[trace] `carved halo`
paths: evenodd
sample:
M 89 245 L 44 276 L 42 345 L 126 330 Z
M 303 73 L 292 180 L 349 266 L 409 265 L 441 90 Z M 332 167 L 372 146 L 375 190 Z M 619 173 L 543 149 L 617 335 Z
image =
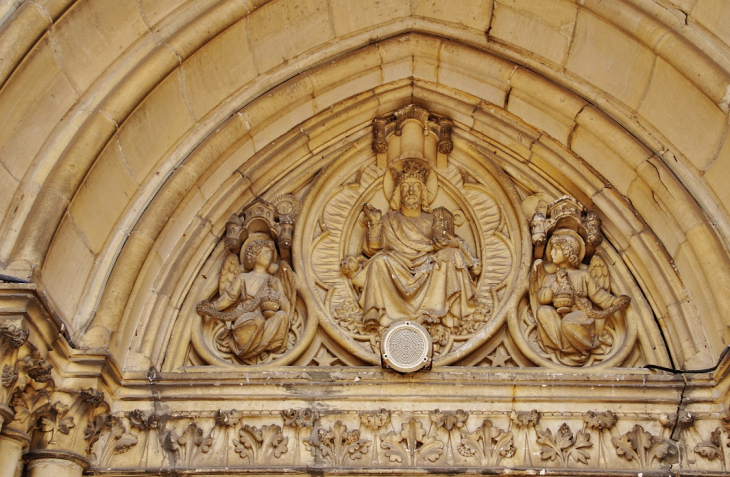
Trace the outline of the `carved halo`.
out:
M 383 180 L 383 187 L 386 198 L 390 201 L 395 190 L 398 175 L 402 173 L 404 165 L 406 161 L 416 161 L 426 172 L 426 182 L 427 198 L 429 205 L 432 203 L 438 191 L 438 178 L 428 163 L 420 159 L 412 158 L 407 158 L 392 164 L 385 174 Z
M 240 262 L 244 267 L 246 271 L 250 271 L 252 267 L 247 267 L 247 255 L 250 248 L 258 242 L 263 242 L 267 248 L 269 248 L 272 252 L 271 264 L 278 264 L 278 253 L 275 244 L 270 235 L 262 232 L 258 232 L 250 235 L 245 241 L 241 247 L 240 258 Z
M 568 235 L 573 237 L 577 240 L 580 245 L 579 258 L 579 262 L 582 262 L 585 257 L 586 251 L 585 241 L 581 235 L 574 231 L 570 229 L 558 229 L 553 233 L 548 241 L 544 256 L 546 260 L 551 260 L 552 242 L 554 237 L 556 237 L 564 235 Z

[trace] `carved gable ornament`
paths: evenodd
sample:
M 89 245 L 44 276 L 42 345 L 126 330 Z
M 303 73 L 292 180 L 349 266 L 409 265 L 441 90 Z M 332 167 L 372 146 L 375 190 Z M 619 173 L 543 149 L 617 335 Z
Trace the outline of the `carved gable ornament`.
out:
M 373 121 L 371 150 L 344 149 L 307 187 L 291 188 L 287 194 L 245 205 L 227 221 L 225 236 L 203 268 L 212 272 L 203 288 L 191 292 L 184 310 L 197 315 L 189 332 L 189 350 L 184 366 L 253 366 L 286 365 L 307 366 L 375 365 L 410 372 L 434 366 L 535 366 L 573 368 L 641 366 L 652 353 L 640 338 L 640 330 L 655 327 L 653 315 L 628 270 L 602 237 L 600 216 L 569 196 L 545 200 L 545 191 L 521 191 L 485 152 L 460 137 L 451 120 L 412 105 Z

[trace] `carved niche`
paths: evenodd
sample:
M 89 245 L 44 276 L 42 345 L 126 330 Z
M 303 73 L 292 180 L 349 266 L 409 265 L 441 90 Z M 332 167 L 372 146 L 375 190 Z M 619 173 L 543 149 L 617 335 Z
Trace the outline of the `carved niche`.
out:
M 538 207 L 530 220 L 533 251 L 528 294 L 519 307 L 517 318 L 511 325 L 515 341 L 536 364 L 551 363 L 573 367 L 634 365 L 642 359 L 636 342 L 639 324 L 646 326 L 653 318 L 640 296 L 630 297 L 633 280 L 629 273 L 618 268 L 614 257 L 608 258 L 611 249 L 603 243 L 600 218 L 595 212 L 587 210 L 573 197 L 564 196 L 552 202 Z

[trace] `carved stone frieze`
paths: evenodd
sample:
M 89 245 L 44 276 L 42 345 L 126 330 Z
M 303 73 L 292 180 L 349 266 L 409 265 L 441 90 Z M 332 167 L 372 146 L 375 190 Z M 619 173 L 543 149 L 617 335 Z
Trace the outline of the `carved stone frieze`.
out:
M 645 430 L 641 425 L 637 424 L 628 432 L 617 438 L 612 439 L 617 454 L 628 461 L 634 462 L 639 469 L 647 469 L 653 467 L 655 463 L 660 464 L 671 464 L 677 456 L 677 447 L 676 443 L 669 440 L 661 438 Z
M 494 426 L 491 420 L 485 419 L 480 426 L 470 433 L 467 429 L 461 429 L 461 441 L 458 447 L 458 451 L 462 456 L 473 459 L 477 465 L 491 467 L 500 466 L 503 459 L 514 456 L 516 449 L 514 445 L 514 438 L 512 432 L 504 430 L 498 427 Z
M 412 418 L 402 424 L 400 432 L 392 431 L 381 436 L 381 446 L 385 451 L 385 455 L 390 463 L 397 464 L 407 467 L 420 467 L 432 464 L 440 459 L 444 450 L 444 443 L 433 436 L 429 436 L 421 421 Z
M 541 459 L 557 463 L 560 468 L 568 468 L 571 460 L 576 463 L 580 464 L 587 465 L 590 458 L 590 454 L 586 449 L 592 447 L 593 443 L 590 440 L 590 434 L 582 431 L 578 431 L 574 434 L 567 424 L 563 423 L 554 435 L 549 428 L 545 429 L 537 429 L 537 442 L 540 446 L 539 450 Z
M 265 425 L 260 427 L 252 426 L 245 424 L 238 431 L 239 438 L 234 440 L 235 452 L 251 466 L 270 464 L 288 451 L 287 445 L 290 438 L 283 436 L 281 426 L 277 425 Z
M 724 451 L 722 448 L 722 429 L 719 427 L 710 433 L 710 438 L 699 443 L 694 447 L 693 451 L 700 456 L 711 461 L 721 458 L 724 464 Z
M 138 444 L 138 438 L 135 434 L 128 432 L 128 428 L 120 417 L 106 413 L 96 416 L 93 420 L 89 420 L 86 428 L 84 432 L 84 437 L 88 441 L 87 448 L 87 454 L 91 456 L 92 463 L 101 467 L 105 467 L 110 465 L 113 456 L 126 453 L 134 446 Z M 106 437 L 102 446 L 97 452 L 94 447 L 98 441 Z
M 195 422 L 190 422 L 179 437 L 173 429 L 169 438 L 169 449 L 178 454 L 179 463 L 181 467 L 191 467 L 196 462 L 197 458 L 201 453 L 207 454 L 210 450 L 213 440 L 210 436 L 210 432 L 207 432 Z
M 6 324 L 0 325 L 0 341 L 4 341 L 10 349 L 17 349 L 27 342 L 29 334 L 29 330 L 25 330 L 16 326 L 17 325 L 10 323 L 12 324 Z
M 75 419 L 79 413 L 55 400 L 38 419 L 37 432 L 44 436 L 45 446 L 34 451 L 64 451 L 87 456 L 92 469 L 121 470 L 131 458 L 142 468 L 163 471 L 180 471 L 204 467 L 214 469 L 253 469 L 272 472 L 293 465 L 330 469 L 381 467 L 420 469 L 433 467 L 459 469 L 495 468 L 532 469 L 609 469 L 635 471 L 698 469 L 723 471 L 726 467 L 726 445 L 728 432 L 717 422 L 717 416 L 704 415 L 685 419 L 668 413 L 638 415 L 603 411 L 541 413 L 537 411 L 487 412 L 476 409 L 459 409 L 413 412 L 391 411 L 331 412 L 315 417 L 318 413 L 306 408 L 282 410 L 278 413 L 228 410 L 204 413 L 192 411 L 161 415 L 155 412 L 136 410 L 126 413 L 101 412 L 84 419 Z M 81 428 L 86 451 L 81 452 L 67 439 L 60 448 L 59 442 Z M 704 440 L 694 428 L 700 423 L 705 427 L 715 425 Z M 682 448 L 692 451 L 683 461 L 679 455 Z M 678 421 L 684 421 L 684 431 L 678 432 Z
M 83 440 L 87 437 L 94 438 L 94 434 L 89 434 L 90 430 L 98 423 L 97 416 L 107 414 L 109 406 L 105 401 L 104 393 L 92 388 L 77 390 L 57 390 L 41 398 L 38 394 L 35 398 L 19 400 L 25 405 L 37 406 L 35 409 L 17 407 L 21 414 L 29 413 L 29 421 L 36 420 L 35 426 L 31 426 L 29 430 L 35 429 L 31 443 L 31 451 L 43 449 L 50 450 L 68 450 L 82 455 L 90 449 L 88 445 L 82 447 Z M 44 404 L 37 408 L 39 402 Z

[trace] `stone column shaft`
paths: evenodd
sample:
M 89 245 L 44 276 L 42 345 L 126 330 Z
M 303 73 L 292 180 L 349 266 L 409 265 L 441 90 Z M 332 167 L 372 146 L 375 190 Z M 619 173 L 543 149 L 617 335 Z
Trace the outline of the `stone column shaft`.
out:
M 19 477 L 22 473 L 22 457 L 24 448 L 27 447 L 29 441 L 27 436 L 23 433 L 5 427 L 0 435 L 0 477 Z

